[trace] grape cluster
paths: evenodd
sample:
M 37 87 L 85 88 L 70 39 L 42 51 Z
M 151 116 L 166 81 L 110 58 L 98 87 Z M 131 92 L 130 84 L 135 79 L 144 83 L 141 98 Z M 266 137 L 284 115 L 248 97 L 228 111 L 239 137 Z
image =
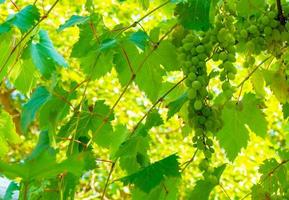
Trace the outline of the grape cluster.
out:
M 199 166 L 198 166 L 200 170 L 204 172 L 203 175 L 205 179 L 209 181 L 212 185 L 217 185 L 219 181 L 217 177 L 213 174 L 214 170 L 214 168 L 210 166 L 209 161 L 207 159 L 203 159 L 199 164 Z
M 201 32 L 197 33 L 190 33 L 186 35 L 182 42 L 183 44 L 178 55 L 183 67 L 183 71 L 187 78 L 185 83 L 188 88 L 188 93 L 189 103 L 188 110 L 189 120 L 190 126 L 194 128 L 195 132 L 195 136 L 193 138 L 194 146 L 203 151 L 206 158 L 210 158 L 214 151 L 213 146 L 213 142 L 208 136 L 207 132 L 215 132 L 220 126 L 220 121 L 218 120 L 218 116 L 215 110 L 209 105 L 209 101 L 212 100 L 213 96 L 212 94 L 208 92 L 207 87 L 209 83 L 209 76 L 207 70 L 206 63 L 211 54 L 214 44 L 210 32 L 205 33 Z
M 235 19 L 231 16 L 225 18 L 220 15 L 216 16 L 216 24 L 213 32 L 216 36 L 216 40 L 217 46 L 216 50 L 212 56 L 212 60 L 219 63 L 218 67 L 220 71 L 220 80 L 222 83 L 222 88 L 223 92 L 227 99 L 230 99 L 232 96 L 234 91 L 234 87 L 232 83 L 231 83 L 235 78 L 237 71 L 235 64 L 236 60 L 236 39 L 234 38 L 235 28 L 231 25 L 234 23 Z M 225 25 L 230 24 L 230 27 Z

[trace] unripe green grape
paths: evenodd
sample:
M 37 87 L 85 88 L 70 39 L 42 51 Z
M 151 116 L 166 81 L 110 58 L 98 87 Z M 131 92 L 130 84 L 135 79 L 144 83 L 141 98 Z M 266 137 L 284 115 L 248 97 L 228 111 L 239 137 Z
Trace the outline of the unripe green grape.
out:
M 193 65 L 197 65 L 199 62 L 199 58 L 196 56 L 192 58 L 191 61 Z
M 204 152 L 205 157 L 207 158 L 211 158 L 212 157 L 212 153 L 208 150 L 206 149 Z
M 195 89 L 191 88 L 188 90 L 188 98 L 191 99 L 191 100 L 196 98 L 197 93 Z
M 248 31 L 252 34 L 258 34 L 259 30 L 258 32 L 258 29 L 256 25 L 251 25 L 248 29 Z
M 190 51 L 194 46 L 194 44 L 192 43 L 185 43 L 183 46 L 183 47 L 186 51 Z
M 198 123 L 202 125 L 204 125 L 206 121 L 206 118 L 203 116 L 198 116 Z
M 195 80 L 197 81 L 193 81 L 192 84 L 192 88 L 196 89 L 197 90 L 201 88 L 202 86 L 202 85 L 199 81 Z
M 270 23 L 271 28 L 273 28 L 273 29 L 277 27 L 279 24 L 279 22 L 275 20 L 272 20 Z
M 202 45 L 200 45 L 196 47 L 196 52 L 200 54 L 200 53 L 204 53 L 205 51 L 205 47 Z
M 229 81 L 227 81 L 223 83 L 222 86 L 222 90 L 225 91 L 231 88 L 231 85 Z
M 234 80 L 235 78 L 235 74 L 231 72 L 229 74 L 228 72 L 228 76 L 227 74 L 229 80 Z
M 207 120 L 205 123 L 205 125 L 206 129 L 211 130 L 213 129 L 214 125 L 213 121 L 211 120 Z M 209 145 L 208 143 L 207 145 Z
M 209 166 L 209 162 L 205 159 L 204 159 L 200 162 L 199 167 L 199 169 L 202 171 L 207 171 L 207 170 Z
M 224 63 L 224 67 L 227 71 L 228 70 L 233 67 L 235 66 L 231 63 L 232 62 L 227 61 L 225 62 Z
M 214 55 L 213 53 L 212 60 L 216 62 L 217 61 L 219 60 L 219 54 L 215 53 Z
M 275 29 L 272 31 L 272 36 L 273 40 L 278 41 L 282 40 L 281 39 L 281 35 L 279 30 Z
M 213 141 L 211 139 L 207 139 L 206 142 L 206 143 L 208 146 L 212 146 L 213 145 Z
M 236 60 L 235 55 L 230 53 L 231 54 L 226 55 L 228 56 L 228 61 L 232 62 L 236 62 Z
M 208 57 L 207 56 L 205 53 L 200 53 L 198 56 L 198 57 L 200 60 L 204 60 Z
M 261 19 L 261 23 L 266 26 L 267 25 L 270 23 L 270 20 L 268 16 L 263 16 Z
M 223 61 L 225 61 L 227 58 L 227 54 L 225 52 L 221 52 L 219 55 L 219 59 Z
M 196 100 L 194 104 L 194 109 L 197 110 L 201 110 L 203 106 L 202 101 L 200 100 Z
M 198 128 L 196 129 L 195 130 L 195 134 L 196 136 L 200 136 L 203 135 L 204 131 L 202 130 L 204 129 Z
M 248 33 L 244 28 L 242 31 L 241 29 L 240 35 L 242 39 L 247 39 L 248 35 Z
M 208 180 L 212 185 L 218 185 L 218 181 L 217 177 L 213 175 L 209 175 Z
M 189 72 L 188 79 L 190 79 L 192 81 L 196 80 L 197 77 L 195 73 L 191 72 L 190 74 Z
M 272 33 L 272 28 L 268 26 L 267 25 L 264 29 L 265 36 L 266 35 L 271 35 Z

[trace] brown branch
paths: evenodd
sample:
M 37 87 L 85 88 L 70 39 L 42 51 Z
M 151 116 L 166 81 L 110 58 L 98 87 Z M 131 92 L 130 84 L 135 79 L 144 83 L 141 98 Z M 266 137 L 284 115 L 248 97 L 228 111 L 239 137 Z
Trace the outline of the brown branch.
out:
M 16 9 L 17 11 L 21 11 L 20 10 L 16 3 L 12 0 L 10 0 L 10 1 Z
M 102 193 L 101 200 L 103 200 L 108 186 L 109 185 L 109 181 L 113 172 L 114 171 L 117 160 L 113 162 L 111 166 L 111 169 L 110 169 L 108 177 L 107 177 L 104 189 Z
M 197 154 L 198 150 L 199 149 L 196 149 L 191 159 L 185 162 L 183 165 L 185 165 L 183 169 L 181 171 L 183 172 L 194 160 Z
M 278 19 L 282 25 L 285 25 L 286 23 L 286 19 L 284 15 L 282 7 L 281 0 L 276 0 L 277 7 L 278 13 Z

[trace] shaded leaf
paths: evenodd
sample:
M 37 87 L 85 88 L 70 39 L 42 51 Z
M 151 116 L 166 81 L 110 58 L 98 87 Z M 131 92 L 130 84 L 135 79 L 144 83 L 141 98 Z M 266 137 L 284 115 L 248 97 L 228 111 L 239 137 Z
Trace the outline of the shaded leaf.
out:
M 50 97 L 50 93 L 43 87 L 42 86 L 37 88 L 36 89 L 33 93 L 30 99 L 27 103 L 23 105 L 22 115 L 21 116 L 21 126 L 24 132 L 26 132 L 28 127 L 30 124 L 35 118 L 36 113 L 41 107 L 49 98 Z
M 89 17 L 80 16 L 76 15 L 72 15 L 66 22 L 65 20 L 65 23 L 59 26 L 60 27 L 56 30 L 59 32 L 62 31 L 67 28 L 77 25 L 82 24 L 88 21 L 89 19 Z
M 175 12 L 178 17 L 178 19 L 183 26 L 188 29 L 199 30 L 205 30 L 209 29 L 210 25 L 210 7 L 211 1 L 209 0 L 187 0 L 189 1 L 179 3 L 176 7 Z
M 165 177 L 179 177 L 180 175 L 180 170 L 178 161 L 178 157 L 174 154 L 172 155 L 167 157 L 148 166 L 135 173 L 120 179 L 125 185 L 129 184 L 133 184 L 145 192 L 148 193 L 155 187 L 163 181 L 165 180 Z

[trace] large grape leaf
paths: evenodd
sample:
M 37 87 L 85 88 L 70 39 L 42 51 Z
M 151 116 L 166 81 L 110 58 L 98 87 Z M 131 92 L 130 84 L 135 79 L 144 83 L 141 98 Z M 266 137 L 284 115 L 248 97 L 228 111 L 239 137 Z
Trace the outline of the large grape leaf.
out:
M 196 184 L 196 185 L 191 193 L 190 192 L 189 199 L 191 199 L 208 200 L 211 192 L 218 184 L 219 181 L 222 174 L 225 169 L 226 165 L 222 165 L 214 169 L 214 172 L 211 174 L 217 177 L 218 182 L 214 183 L 207 179 L 197 181 Z
M 183 26 L 188 29 L 199 30 L 205 30 L 209 29 L 210 25 L 210 10 L 211 0 L 189 0 L 184 2 L 178 3 L 176 7 L 175 12 L 178 17 L 178 19 Z
M 3 110 L 0 110 L 0 157 L 7 153 L 9 149 L 8 144 L 16 144 L 20 142 L 20 138 L 18 134 L 16 132 L 15 125 L 10 114 Z
M 90 51 L 86 57 L 84 57 L 80 58 L 81 66 L 85 74 L 93 80 L 101 77 L 110 72 L 113 66 L 113 62 L 112 64 L 113 58 L 113 53 L 111 52 L 104 52 L 104 53 L 97 51 Z
M 30 99 L 27 103 L 23 105 L 23 108 L 21 116 L 21 126 L 24 132 L 26 132 L 30 124 L 35 118 L 36 113 L 46 101 L 50 98 L 50 93 L 45 89 L 46 88 L 41 86 L 41 87 L 36 88 L 32 95 Z
M 242 101 L 237 104 L 230 105 L 226 105 L 222 112 L 222 118 L 224 125 L 222 129 L 217 133 L 217 137 L 220 143 L 221 147 L 225 149 L 228 158 L 233 161 L 243 147 L 246 147 L 249 138 L 248 131 L 246 128 L 246 125 L 254 132 L 259 136 L 265 137 L 267 129 L 267 123 L 264 115 L 260 108 L 260 103 L 258 99 L 252 93 L 246 93 L 243 98 Z
M 266 5 L 266 1 L 264 0 L 240 0 L 238 3 L 237 8 L 238 14 L 241 16 L 245 17 L 261 13 L 261 12 L 264 8 Z
M 89 17 L 80 16 L 76 15 L 72 15 L 64 24 L 60 25 L 58 29 L 57 30 L 58 32 L 62 31 L 67 28 L 77 25 L 82 24 L 88 21 L 89 19 Z
M 28 93 L 36 84 L 37 76 L 37 72 L 31 59 L 25 59 L 22 64 L 21 66 L 21 70 L 18 76 L 14 82 L 14 85 L 17 90 L 24 94 Z
M 66 67 L 68 66 L 66 62 L 62 56 L 57 52 L 52 43 L 52 42 L 49 37 L 47 32 L 43 30 L 40 30 L 38 36 L 39 34 L 39 42 L 31 42 L 28 48 L 29 48 L 31 54 L 32 60 L 34 64 L 42 74 L 44 77 L 49 78 L 51 75 L 55 70 L 57 65 L 60 66 Z
M 135 135 L 121 144 L 115 154 L 115 158 L 120 158 L 120 164 L 121 168 L 127 171 L 127 173 L 131 173 L 135 172 L 141 168 L 147 166 L 149 162 L 149 157 L 148 159 L 147 151 L 149 147 L 149 140 L 148 136 L 136 135 Z
M 180 182 L 180 177 L 166 177 L 161 183 L 154 188 L 148 193 L 147 193 L 136 187 L 132 190 L 132 199 L 135 200 L 143 200 L 147 199 L 152 200 L 165 200 L 163 199 L 170 200 L 176 200 L 178 196 L 178 186 Z
M 118 74 L 118 77 L 122 85 L 125 86 L 131 78 L 132 75 L 131 68 L 136 75 L 135 82 L 142 91 L 144 91 L 147 96 L 151 101 L 155 101 L 159 96 L 162 86 L 162 78 L 165 74 L 165 71 L 171 71 L 180 69 L 177 60 L 175 47 L 168 41 L 163 41 L 157 49 L 153 51 L 148 47 L 144 52 L 140 53 L 135 45 L 129 42 L 122 44 L 120 49 L 116 53 L 114 57 L 114 61 L 116 70 Z
M 71 173 L 79 177 L 85 169 L 86 171 L 87 161 L 91 162 L 91 154 L 87 153 L 80 153 L 69 157 L 61 162 L 56 162 L 56 155 L 55 151 L 49 144 L 49 137 L 47 131 L 41 133 L 38 143 L 33 151 L 29 156 L 24 162 L 20 163 L 9 164 L 3 161 L 0 161 L 0 173 L 10 178 L 16 178 L 20 177 L 25 181 L 39 180 L 52 178 L 63 172 L 67 173 Z
M 40 17 L 40 14 L 36 6 L 32 5 L 29 5 L 25 7 L 17 13 L 9 18 L 7 21 L 0 25 L 2 27 L 1 32 L 7 32 L 11 29 L 11 25 L 15 25 L 21 32 L 26 32 L 36 24 Z M 5 30 L 3 29 L 4 27 L 5 29 Z
M 16 54 L 10 54 L 13 47 L 13 34 L 10 32 L 6 33 L 0 34 L 0 71 L 0 80 L 2 81 L 4 76 L 6 76 L 8 68 L 9 68 L 10 64 L 12 64 L 16 56 Z M 7 59 L 10 55 L 10 59 L 7 63 Z
M 40 14 L 36 6 L 32 5 L 29 5 L 25 7 L 16 14 L 12 20 L 12 23 L 16 26 L 23 32 L 27 32 L 31 27 L 35 25 L 38 20 L 39 20 Z
M 75 93 L 70 93 L 61 88 L 62 87 L 56 86 L 53 91 L 50 98 L 45 103 L 41 108 L 39 112 L 39 123 L 41 130 L 49 130 L 53 131 L 56 130 L 57 123 L 66 116 L 69 110 L 70 106 L 70 101 L 75 98 Z
M 167 115 L 167 119 L 169 119 L 177 113 L 188 100 L 188 95 L 186 91 L 185 93 L 184 93 L 179 97 L 175 100 L 171 102 L 167 105 L 168 109 L 169 109 Z
M 145 192 L 148 193 L 155 187 L 165 180 L 165 177 L 180 177 L 180 169 L 179 167 L 178 156 L 174 154 L 172 155 L 167 157 L 148 166 L 128 176 L 124 177 L 120 179 L 125 185 L 129 184 L 133 184 L 140 189 Z

